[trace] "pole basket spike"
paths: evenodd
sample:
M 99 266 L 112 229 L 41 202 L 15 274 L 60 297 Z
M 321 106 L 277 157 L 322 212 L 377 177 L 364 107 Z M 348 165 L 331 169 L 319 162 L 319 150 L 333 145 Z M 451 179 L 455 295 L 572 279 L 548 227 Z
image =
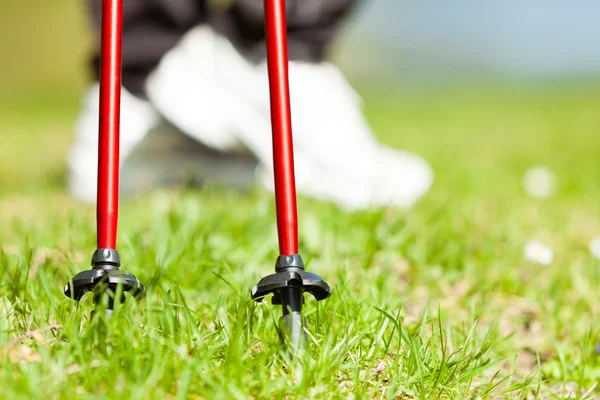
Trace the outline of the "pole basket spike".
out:
M 94 293 L 94 300 L 97 305 L 105 293 L 109 296 L 108 311 L 113 311 L 115 302 L 121 302 L 125 300 L 125 293 L 128 293 L 137 298 L 142 298 L 145 293 L 145 287 L 134 275 L 120 270 L 120 258 L 118 252 L 113 249 L 99 249 L 94 252 L 91 263 L 92 269 L 80 272 L 71 280 L 67 284 L 64 289 L 64 295 L 76 301 L 80 301 L 84 295 L 90 292 Z M 118 293 L 122 294 L 117 298 Z

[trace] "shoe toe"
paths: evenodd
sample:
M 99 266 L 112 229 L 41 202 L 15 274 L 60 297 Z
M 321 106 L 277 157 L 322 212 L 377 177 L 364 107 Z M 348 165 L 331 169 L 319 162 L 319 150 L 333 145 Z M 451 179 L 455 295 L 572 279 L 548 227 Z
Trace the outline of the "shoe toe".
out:
M 338 168 L 320 166 L 302 152 L 296 152 L 295 163 L 297 192 L 303 195 L 323 200 L 333 201 L 341 207 L 350 211 L 385 206 L 410 207 L 429 190 L 433 181 L 433 173 L 431 168 L 424 159 L 416 155 L 383 147 L 374 153 L 368 162 L 363 156 L 361 165 L 357 165 L 351 170 L 342 166 Z M 274 191 L 273 173 L 272 169 L 262 166 L 257 172 L 258 181 L 268 190 Z M 362 167 L 369 172 L 355 173 Z

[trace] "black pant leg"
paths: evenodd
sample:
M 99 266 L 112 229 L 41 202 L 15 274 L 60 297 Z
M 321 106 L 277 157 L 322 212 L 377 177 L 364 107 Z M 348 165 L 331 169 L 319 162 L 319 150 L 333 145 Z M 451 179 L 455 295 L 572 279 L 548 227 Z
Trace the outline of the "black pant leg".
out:
M 290 60 L 318 62 L 326 57 L 329 49 L 341 24 L 359 2 L 359 0 L 286 0 L 286 9 L 288 28 L 288 47 Z M 212 21 L 216 29 L 230 39 L 242 53 L 256 62 L 266 57 L 264 25 L 264 0 L 234 0 L 233 4 L 223 13 L 215 16 Z
M 174 47 L 185 33 L 194 26 L 207 20 L 208 16 L 207 0 L 124 0 L 123 16 L 123 86 L 137 96 L 144 97 L 144 84 L 147 77 L 167 52 Z M 101 21 L 102 0 L 90 0 L 93 20 L 99 37 Z M 93 61 L 95 78 L 99 77 L 99 46 Z

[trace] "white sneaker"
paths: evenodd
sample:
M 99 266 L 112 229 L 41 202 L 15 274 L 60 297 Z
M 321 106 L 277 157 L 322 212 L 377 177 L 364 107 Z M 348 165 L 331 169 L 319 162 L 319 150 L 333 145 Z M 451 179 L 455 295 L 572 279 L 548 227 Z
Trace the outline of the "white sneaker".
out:
M 334 201 L 346 208 L 353 209 L 391 205 L 409 207 L 428 191 L 433 181 L 432 169 L 421 157 L 405 152 L 398 151 L 377 142 L 361 111 L 361 100 L 337 67 L 325 62 L 317 64 L 292 62 L 289 67 L 292 119 L 296 157 L 300 157 L 297 163 L 297 184 L 300 192 Z M 263 171 L 262 178 L 265 186 L 272 187 L 272 171 Z M 267 68 L 264 64 L 258 67 L 260 76 L 267 82 Z
M 157 187 L 187 184 L 197 185 L 207 183 L 238 188 L 244 188 L 254 183 L 257 161 L 251 154 L 221 152 L 207 147 L 182 134 L 162 119 L 151 104 L 134 96 L 123 88 L 121 98 L 120 173 L 120 194 L 129 195 L 147 191 Z M 97 181 L 98 122 L 99 88 L 97 84 L 91 87 L 85 97 L 83 106 L 75 127 L 75 139 L 70 151 L 68 161 L 69 170 L 68 189 L 70 195 L 81 201 L 92 203 L 96 201 Z
M 299 193 L 320 199 L 330 200 L 350 209 L 390 205 L 409 207 L 427 192 L 432 183 L 432 171 L 426 162 L 418 156 L 393 150 L 378 143 L 361 113 L 359 98 L 336 67 L 328 63 L 312 64 L 291 62 L 290 67 L 290 84 L 295 153 L 296 185 Z M 265 64 L 253 65 L 242 57 L 227 39 L 217 34 L 210 27 L 202 26 L 191 30 L 174 49 L 167 53 L 147 82 L 147 92 L 152 103 L 162 115 L 184 132 L 209 146 L 222 150 L 235 151 L 242 144 L 252 151 L 261 162 L 258 174 L 259 180 L 266 189 L 273 190 L 272 144 L 270 121 L 268 78 Z

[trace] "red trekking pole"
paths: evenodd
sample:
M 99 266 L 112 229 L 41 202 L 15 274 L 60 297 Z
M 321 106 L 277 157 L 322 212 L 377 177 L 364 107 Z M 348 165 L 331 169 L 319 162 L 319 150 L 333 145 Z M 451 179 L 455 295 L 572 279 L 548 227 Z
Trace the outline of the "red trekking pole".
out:
M 119 144 L 122 46 L 122 14 L 123 0 L 103 0 L 102 11 L 100 90 L 99 129 L 97 202 L 97 248 L 92 257 L 92 269 L 80 273 L 67 284 L 64 291 L 66 296 L 78 301 L 88 292 L 94 292 L 96 302 L 100 301 L 102 294 L 109 292 L 108 315 L 112 314 L 114 302 L 124 300 L 114 298 L 119 285 L 122 289 L 122 293 L 129 292 L 133 294 L 144 293 L 144 287 L 136 277 L 120 270 L 120 259 L 116 246 L 118 216 L 119 172 Z
M 270 89 L 271 113 L 277 220 L 280 255 L 276 261 L 275 274 L 263 278 L 252 291 L 252 298 L 260 303 L 266 295 L 273 294 L 272 303 L 283 307 L 283 316 L 279 322 L 280 337 L 283 344 L 289 343 L 293 349 L 300 349 L 305 346 L 307 338 L 305 327 L 305 320 L 301 313 L 304 301 L 303 296 L 304 292 L 310 293 L 319 301 L 327 298 L 332 294 L 329 286 L 320 276 L 305 271 L 303 261 L 298 252 L 298 228 L 296 202 L 291 118 L 288 71 L 287 36 L 285 8 L 285 0 L 264 0 L 265 14 L 265 29 Z

